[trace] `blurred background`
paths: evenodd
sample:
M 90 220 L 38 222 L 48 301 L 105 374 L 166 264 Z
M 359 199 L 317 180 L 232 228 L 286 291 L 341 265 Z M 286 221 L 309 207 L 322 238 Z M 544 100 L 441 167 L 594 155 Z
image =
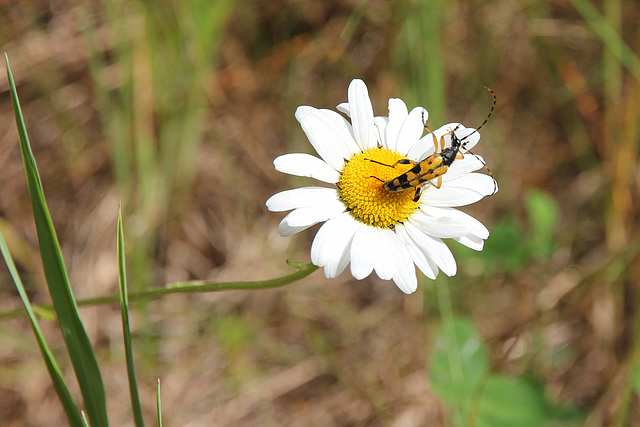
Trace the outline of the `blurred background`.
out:
M 441 351 L 447 347 L 446 321 L 461 324 L 486 357 L 485 378 L 498 378 L 520 403 L 498 398 L 493 407 L 501 415 L 523 404 L 540 419 L 515 425 L 640 425 L 640 335 L 638 312 L 640 273 L 638 133 L 640 120 L 640 6 L 636 0 L 561 0 L 423 1 L 195 0 L 74 2 L 60 1 L 0 2 L 0 50 L 8 53 L 44 189 L 77 299 L 117 293 L 116 222 L 118 203 L 122 200 L 130 287 L 137 290 L 193 279 L 223 281 L 268 279 L 293 272 L 285 260 L 307 262 L 315 228 L 292 238 L 281 238 L 275 230 L 283 215 L 266 211 L 264 203 L 273 193 L 312 182 L 276 173 L 271 163 L 278 154 L 313 151 L 293 115 L 299 104 L 332 109 L 346 99 L 348 83 L 355 77 L 367 82 L 376 115 L 386 115 L 389 97 L 402 97 L 410 107 L 427 107 L 431 127 L 454 121 L 477 127 L 492 106 L 484 85 L 496 92 L 499 101 L 475 151 L 484 157 L 501 187 L 497 195 L 462 209 L 483 221 L 492 234 L 479 254 L 448 241 L 459 265 L 455 278 L 422 279 L 418 291 L 409 296 L 374 276 L 358 282 L 347 273 L 328 281 L 321 271 L 284 289 L 173 296 L 132 305 L 132 324 L 142 405 L 153 421 L 156 379 L 161 378 L 164 421 L 168 426 L 244 425 L 476 425 L 437 374 Z M 66 420 L 25 317 L 2 318 L 0 329 L 0 424 L 4 426 L 65 425 Z M 7 82 L 0 78 L 0 225 L 34 303 L 48 303 Z M 81 308 L 106 384 L 111 424 L 132 425 L 118 305 Z M 40 323 L 72 386 L 75 382 L 56 322 Z M 5 266 L 0 271 L 0 312 L 22 307 Z

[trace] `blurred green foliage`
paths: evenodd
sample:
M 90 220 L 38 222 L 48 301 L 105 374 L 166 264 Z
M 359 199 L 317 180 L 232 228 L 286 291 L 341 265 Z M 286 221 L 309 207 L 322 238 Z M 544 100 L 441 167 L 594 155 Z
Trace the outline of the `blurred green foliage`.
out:
M 443 322 L 438 329 L 429 368 L 431 384 L 438 395 L 451 405 L 453 422 L 456 426 L 500 427 L 540 427 L 555 422 L 562 422 L 562 425 L 578 425 L 585 417 L 585 413 L 577 409 L 551 403 L 547 398 L 543 387 L 536 381 L 524 377 L 518 378 L 492 372 L 489 361 L 489 350 L 470 319 L 458 316 Z
M 490 366 L 488 348 L 484 345 L 473 324 L 469 319 L 457 317 L 441 324 L 436 335 L 434 351 L 431 356 L 429 373 L 432 386 L 443 399 L 455 405 L 456 409 L 456 419 L 460 426 L 470 415 L 471 406 L 478 389 L 488 374 Z
M 526 216 L 526 222 L 511 216 L 504 217 L 492 225 L 490 238 L 486 242 L 482 252 L 476 252 L 460 245 L 451 245 L 454 252 L 462 259 L 461 264 L 469 262 L 475 265 L 481 264 L 484 275 L 489 276 L 501 270 L 514 274 L 533 261 L 543 262 L 551 257 L 556 246 L 556 234 L 558 223 L 560 219 L 558 205 L 550 195 L 538 189 L 528 189 L 523 196 L 523 200 Z

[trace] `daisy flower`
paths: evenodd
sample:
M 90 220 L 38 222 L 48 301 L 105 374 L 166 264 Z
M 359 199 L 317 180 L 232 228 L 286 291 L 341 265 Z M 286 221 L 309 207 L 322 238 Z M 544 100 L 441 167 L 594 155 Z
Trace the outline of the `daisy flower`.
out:
M 304 153 L 285 154 L 274 160 L 275 169 L 283 173 L 312 178 L 325 183 L 333 184 L 332 188 L 312 186 L 283 191 L 267 199 L 266 206 L 271 211 L 291 211 L 279 224 L 278 231 L 281 236 L 290 236 L 323 221 L 311 246 L 311 262 L 324 269 L 327 278 L 336 278 L 350 264 L 351 275 L 360 281 L 374 272 L 383 280 L 392 280 L 407 295 L 417 289 L 416 265 L 428 278 L 435 279 L 440 269 L 448 276 L 456 275 L 457 267 L 453 255 L 442 239 L 450 238 L 474 250 L 482 250 L 484 241 L 489 235 L 487 228 L 477 220 L 455 208 L 473 203 L 498 190 L 493 178 L 487 175 L 473 172 L 483 168 L 484 162 L 479 156 L 467 155 L 453 162 L 441 179 L 440 189 L 426 182 L 417 201 L 414 188 L 398 192 L 391 192 L 383 187 L 383 182 L 393 179 L 411 168 L 411 164 L 395 164 L 399 159 L 422 160 L 435 152 L 434 134 L 439 145 L 442 136 L 446 147 L 451 146 L 452 134 L 465 141 L 465 149 L 471 149 L 481 138 L 475 128 L 467 128 L 458 123 L 449 124 L 423 137 L 428 112 L 420 106 L 409 112 L 401 99 L 389 99 L 389 117 L 375 117 L 365 82 L 355 79 L 349 85 L 347 101 L 336 108 L 350 118 L 350 122 L 335 111 L 300 105 L 294 115 L 320 158 Z

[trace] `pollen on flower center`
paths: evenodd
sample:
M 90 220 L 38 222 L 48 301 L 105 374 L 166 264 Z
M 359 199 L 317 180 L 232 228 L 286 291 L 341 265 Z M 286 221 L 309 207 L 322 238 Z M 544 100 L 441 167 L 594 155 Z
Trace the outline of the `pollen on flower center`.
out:
M 347 207 L 354 218 L 366 224 L 386 228 L 392 228 L 395 224 L 404 222 L 420 204 L 413 201 L 415 189 L 393 193 L 383 187 L 383 182 L 394 178 L 410 169 L 412 165 L 396 165 L 392 167 L 396 162 L 404 157 L 398 153 L 387 149 L 379 148 L 372 148 L 352 157 L 345 165 L 341 173 L 338 183 L 340 198 Z

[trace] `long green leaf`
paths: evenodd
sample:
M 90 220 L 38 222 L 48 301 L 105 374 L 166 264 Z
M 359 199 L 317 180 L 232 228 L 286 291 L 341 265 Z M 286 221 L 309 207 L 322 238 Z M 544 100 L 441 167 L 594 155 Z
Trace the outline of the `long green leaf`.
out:
M 45 275 L 49 291 L 60 325 L 67 348 L 83 397 L 89 420 L 93 427 L 107 426 L 106 396 L 102 379 L 94 352 L 81 320 L 64 265 L 61 251 L 55 230 L 46 203 L 39 174 L 29 141 L 7 55 L 5 53 L 5 58 L 13 106 L 19 137 L 20 145 L 34 217 Z
M 122 219 L 122 211 L 120 207 L 118 212 L 117 231 L 117 251 L 118 267 L 119 291 L 122 321 L 124 345 L 125 351 L 129 384 L 131 402 L 135 425 L 141 427 L 144 425 L 136 378 L 128 312 L 128 300 L 126 276 L 126 270 L 124 250 L 124 237 Z
M 58 366 L 42 334 L 33 311 L 25 289 L 18 273 L 3 236 L 0 231 L 0 250 L 21 298 L 30 321 L 32 329 L 43 357 L 46 366 L 48 370 L 57 393 L 71 426 L 82 426 L 83 422 L 80 412 L 69 390 Z

